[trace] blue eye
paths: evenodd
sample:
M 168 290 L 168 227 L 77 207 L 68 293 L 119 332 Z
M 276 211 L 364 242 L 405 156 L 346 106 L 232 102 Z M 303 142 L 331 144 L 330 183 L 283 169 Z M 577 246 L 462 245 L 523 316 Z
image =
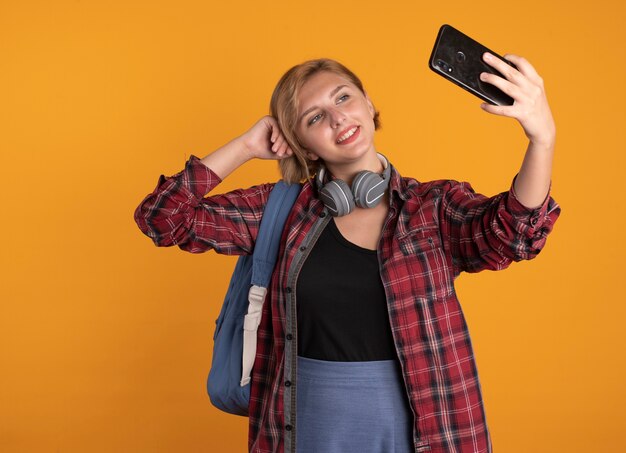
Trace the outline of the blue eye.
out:
M 310 125 L 314 124 L 316 121 L 317 123 L 316 118 L 320 116 L 322 114 L 318 114 L 312 118 L 311 119 L 308 123 Z M 344 94 L 338 98 L 340 100 L 344 98 L 345 97 L 349 97 L 349 95 L 348 94 Z
M 319 114 L 317 115 L 310 120 L 308 124 L 310 125 L 316 122 L 315 119 L 320 116 Z

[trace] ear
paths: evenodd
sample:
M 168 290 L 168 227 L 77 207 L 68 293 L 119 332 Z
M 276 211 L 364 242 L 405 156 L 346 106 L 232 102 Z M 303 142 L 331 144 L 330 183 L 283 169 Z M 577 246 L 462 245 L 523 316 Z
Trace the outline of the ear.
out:
M 366 101 L 371 115 L 373 119 L 375 115 L 375 109 L 372 102 L 367 93 L 366 91 L 365 93 Z
M 309 160 L 314 161 L 318 160 L 319 158 L 319 156 L 313 152 L 307 149 L 304 149 L 306 156 Z
M 300 146 L 306 158 L 312 161 L 315 161 L 319 159 L 319 156 L 303 144 L 302 141 L 299 141 Z
M 310 150 L 308 149 L 303 140 L 299 137 L 297 132 L 295 133 L 296 137 L 296 141 L 300 148 L 305 158 L 306 158 L 313 161 L 319 159 L 319 157 Z

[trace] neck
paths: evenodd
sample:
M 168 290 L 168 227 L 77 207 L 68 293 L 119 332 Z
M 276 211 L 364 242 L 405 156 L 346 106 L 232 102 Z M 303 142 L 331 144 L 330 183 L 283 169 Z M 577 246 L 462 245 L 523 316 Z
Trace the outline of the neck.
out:
M 334 164 L 325 165 L 330 179 L 341 179 L 351 186 L 354 178 L 359 172 L 366 170 L 381 174 L 384 170 L 384 166 L 376 154 L 371 158 L 366 161 L 360 161 L 357 163 L 351 163 L 342 165 Z

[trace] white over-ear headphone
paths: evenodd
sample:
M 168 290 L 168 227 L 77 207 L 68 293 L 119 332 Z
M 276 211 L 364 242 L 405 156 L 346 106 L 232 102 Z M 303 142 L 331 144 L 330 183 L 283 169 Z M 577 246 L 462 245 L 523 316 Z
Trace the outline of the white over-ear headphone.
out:
M 372 208 L 379 204 L 386 190 L 389 185 L 391 173 L 391 167 L 386 157 L 379 153 L 377 154 L 385 169 L 382 174 L 375 173 L 368 170 L 361 171 L 355 177 L 352 184 L 352 188 L 344 181 L 337 178 L 325 183 L 326 168 L 322 165 L 319 170 L 316 177 L 316 182 L 320 198 L 328 209 L 333 217 L 337 217 L 346 215 L 353 211 L 356 206 L 363 208 Z

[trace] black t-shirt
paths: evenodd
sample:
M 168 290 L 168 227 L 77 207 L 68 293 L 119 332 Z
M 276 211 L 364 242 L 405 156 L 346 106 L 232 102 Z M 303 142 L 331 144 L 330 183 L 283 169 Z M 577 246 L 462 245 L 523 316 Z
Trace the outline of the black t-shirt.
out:
M 300 271 L 297 284 L 297 311 L 298 355 L 314 359 L 334 361 L 365 361 L 397 359 L 388 315 L 386 298 L 379 271 L 379 265 L 376 251 L 363 248 L 352 243 L 343 237 L 332 219 L 318 239 Z

